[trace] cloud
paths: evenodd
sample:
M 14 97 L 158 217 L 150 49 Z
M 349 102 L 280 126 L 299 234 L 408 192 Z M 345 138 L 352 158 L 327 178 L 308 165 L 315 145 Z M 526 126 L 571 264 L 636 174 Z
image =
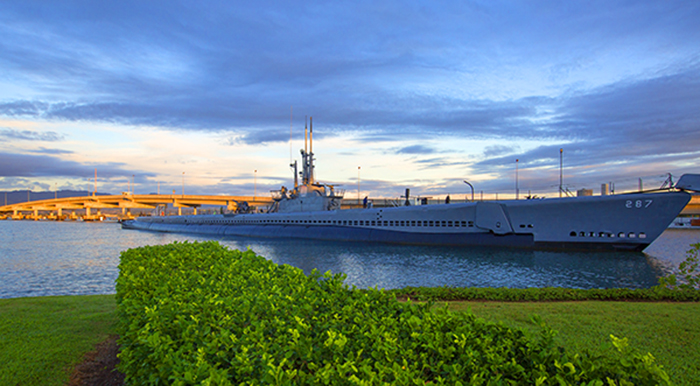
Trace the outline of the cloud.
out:
M 36 117 L 40 115 L 42 111 L 47 110 L 47 104 L 45 103 L 27 100 L 16 100 L 14 101 L 4 102 L 0 103 L 0 114 L 14 117 L 21 116 Z
M 129 170 L 124 169 L 124 163 L 84 164 L 65 160 L 55 157 L 44 155 L 31 155 L 0 152 L 0 177 L 69 177 L 86 178 L 91 177 L 94 173 L 94 169 L 97 168 L 102 178 L 121 178 L 127 175 L 137 174 L 143 177 L 154 177 L 155 174 L 148 172 Z
M 483 155 L 485 158 L 489 158 L 505 154 L 511 154 L 519 150 L 519 148 L 514 146 L 496 145 L 491 145 L 493 146 L 488 146 L 484 148 Z
M 404 147 L 396 150 L 396 154 L 431 154 L 436 152 L 435 150 L 429 147 L 421 145 L 413 145 L 411 146 Z
M 273 131 L 275 130 L 261 130 L 259 131 L 252 131 L 245 133 L 238 137 L 231 137 L 226 140 L 226 144 L 230 146 L 235 146 L 240 144 L 255 145 L 261 145 L 274 142 L 289 142 L 289 134 L 281 130 Z
M 4 129 L 0 129 L 0 138 L 4 138 L 7 140 L 16 140 L 39 141 L 43 141 L 52 142 L 61 141 L 65 138 L 63 135 L 52 131 L 42 132 L 33 131 L 27 130 L 17 130 L 6 128 Z
M 416 164 L 419 165 L 421 170 L 434 170 L 438 168 L 446 167 L 451 166 L 469 166 L 470 163 L 462 161 L 455 161 L 452 159 L 444 157 L 434 157 L 436 158 L 423 159 L 412 161 Z
M 29 151 L 33 153 L 44 154 L 51 154 L 55 155 L 68 154 L 72 154 L 76 153 L 73 151 L 58 149 L 49 149 L 42 147 L 41 147 L 37 150 L 31 150 Z

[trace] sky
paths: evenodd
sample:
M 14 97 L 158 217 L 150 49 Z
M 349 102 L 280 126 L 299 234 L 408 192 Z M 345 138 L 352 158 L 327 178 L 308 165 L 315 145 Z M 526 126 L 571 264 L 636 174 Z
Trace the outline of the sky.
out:
M 313 116 L 316 180 L 343 188 L 350 199 L 359 196 L 398 197 L 409 187 L 412 195 L 459 198 L 471 193 L 466 181 L 483 197 L 534 194 L 546 196 L 558 195 L 561 156 L 564 187 L 572 191 L 585 188 L 599 192 L 602 183 L 612 183 L 617 191 L 638 189 L 640 178 L 645 189 L 658 188 L 667 177 L 700 172 L 700 4 L 696 1 L 245 1 L 9 1 L 0 2 L 0 191 L 80 189 L 109 192 L 258 195 L 294 183 L 290 163 L 304 147 L 304 124 Z

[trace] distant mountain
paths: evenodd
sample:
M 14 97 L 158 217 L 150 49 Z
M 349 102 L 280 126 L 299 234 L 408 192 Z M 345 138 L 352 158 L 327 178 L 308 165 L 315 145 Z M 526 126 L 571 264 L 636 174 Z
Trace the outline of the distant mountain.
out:
M 36 192 L 24 190 L 10 192 L 0 191 L 0 206 L 5 205 L 5 199 L 7 205 L 19 203 L 27 202 L 29 196 L 29 201 L 33 201 L 53 199 L 57 196 L 59 198 L 74 197 L 78 197 L 92 195 L 92 192 L 84 191 L 62 190 L 57 192 L 48 192 L 46 191 Z M 96 195 L 112 195 L 109 193 L 103 193 L 97 192 Z

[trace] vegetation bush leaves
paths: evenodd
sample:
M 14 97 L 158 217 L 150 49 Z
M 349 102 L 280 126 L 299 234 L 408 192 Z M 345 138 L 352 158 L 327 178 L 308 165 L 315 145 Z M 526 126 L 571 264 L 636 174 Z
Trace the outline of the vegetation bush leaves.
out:
M 647 384 L 671 384 L 666 374 L 649 355 L 640 355 L 619 343 L 605 355 L 574 353 L 553 344 L 554 333 L 542 324 L 538 337 L 528 338 L 522 331 L 478 318 L 470 313 L 453 313 L 428 303 L 397 302 L 393 293 L 377 289 L 361 290 L 344 285 L 344 275 L 314 272 L 309 275 L 289 265 L 277 265 L 249 251 L 229 250 L 214 242 L 181 243 L 132 249 L 122 253 L 117 288 L 120 342 L 120 367 L 128 384 L 289 385 L 381 385 L 472 384 L 476 385 Z M 485 290 L 481 295 L 489 296 L 495 293 Z

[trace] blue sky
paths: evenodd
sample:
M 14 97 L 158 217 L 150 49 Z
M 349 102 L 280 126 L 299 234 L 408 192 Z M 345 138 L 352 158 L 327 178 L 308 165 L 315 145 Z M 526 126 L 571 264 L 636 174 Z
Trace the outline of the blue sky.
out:
M 356 197 L 359 169 L 361 195 L 395 197 L 410 187 L 413 194 L 459 197 L 469 190 L 462 181 L 469 180 L 479 193 L 514 195 L 516 158 L 520 191 L 555 195 L 559 181 L 559 149 L 564 148 L 564 184 L 570 189 L 599 189 L 602 183 L 614 182 L 617 190 L 634 189 L 642 177 L 645 188 L 659 187 L 668 172 L 675 176 L 700 170 L 700 3 L 696 1 L 479 2 L 467 1 L 240 2 L 236 1 L 11 1 L 0 3 L 0 190 L 92 189 L 95 168 L 99 192 L 118 193 L 132 188 L 137 193 L 184 191 L 188 194 L 259 194 L 291 184 L 289 129 L 293 130 L 292 156 L 302 148 L 305 116 L 313 116 L 317 180 L 345 187 L 348 197 Z

